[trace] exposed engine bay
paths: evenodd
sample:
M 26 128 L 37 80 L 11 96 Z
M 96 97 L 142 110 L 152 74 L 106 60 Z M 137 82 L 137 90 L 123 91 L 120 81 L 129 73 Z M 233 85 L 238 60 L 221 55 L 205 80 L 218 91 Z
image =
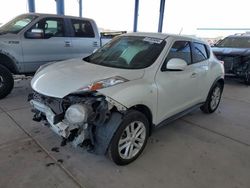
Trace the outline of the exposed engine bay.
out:
M 34 117 L 33 118 L 34 121 L 43 122 L 43 124 L 51 128 L 56 133 L 62 137 L 61 147 L 70 142 L 76 147 L 77 146 L 86 147 L 88 151 L 94 152 L 98 154 L 105 154 L 113 135 L 121 122 L 123 114 L 126 110 L 126 108 L 112 99 L 99 94 L 96 92 L 89 92 L 82 94 L 69 95 L 63 98 L 63 99 L 45 96 L 35 92 L 29 95 L 29 100 L 33 108 Z

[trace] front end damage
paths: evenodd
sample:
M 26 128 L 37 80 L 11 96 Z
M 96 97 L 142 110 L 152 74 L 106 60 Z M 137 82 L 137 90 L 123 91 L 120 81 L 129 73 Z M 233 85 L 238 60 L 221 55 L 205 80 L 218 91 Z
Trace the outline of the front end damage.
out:
M 97 154 L 104 154 L 106 151 L 113 136 L 120 124 L 124 113 L 127 109 L 122 105 L 110 98 L 102 95 L 97 92 L 88 92 L 81 94 L 68 95 L 62 99 L 45 96 L 36 92 L 29 95 L 29 101 L 33 108 L 32 111 L 34 114 L 33 120 L 40 122 L 49 127 L 57 134 L 62 137 L 61 145 L 63 146 L 70 142 L 76 147 L 77 146 L 86 147 L 88 150 Z
M 250 51 L 249 49 L 225 48 L 214 48 L 213 51 L 217 58 L 222 61 L 224 62 L 224 64 L 226 76 L 233 76 L 243 79 L 248 85 L 250 82 Z

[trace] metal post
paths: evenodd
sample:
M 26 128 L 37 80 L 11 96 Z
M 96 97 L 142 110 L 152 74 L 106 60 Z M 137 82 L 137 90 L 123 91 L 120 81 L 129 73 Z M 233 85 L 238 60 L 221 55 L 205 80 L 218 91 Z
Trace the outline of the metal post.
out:
M 161 0 L 160 5 L 160 10 L 159 21 L 158 28 L 158 32 L 162 32 L 163 22 L 164 16 L 165 4 L 165 0 Z
M 82 0 L 79 0 L 79 16 L 82 17 Z
M 139 0 L 135 0 L 135 4 L 134 15 L 134 26 L 133 31 L 136 32 L 137 32 L 138 17 L 139 4 Z
M 57 12 L 58 15 L 64 15 L 64 0 L 56 0 L 56 4 Z
M 29 13 L 30 12 L 31 13 L 35 12 L 35 0 L 28 0 Z

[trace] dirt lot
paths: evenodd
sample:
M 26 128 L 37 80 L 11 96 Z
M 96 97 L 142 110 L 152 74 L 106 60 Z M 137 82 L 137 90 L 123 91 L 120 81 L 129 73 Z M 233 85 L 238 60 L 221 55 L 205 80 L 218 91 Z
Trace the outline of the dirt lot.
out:
M 105 157 L 93 155 L 79 148 L 75 149 L 70 145 L 60 147 L 61 139 L 46 127 L 32 121 L 32 116 L 27 98 L 27 94 L 32 91 L 29 86 L 29 79 L 16 82 L 14 91 L 5 99 L 0 101 L 0 187 L 8 188 L 29 187 L 54 187 L 121 188 L 126 187 L 135 188 L 139 187 L 150 188 L 154 187 L 161 188 L 249 188 L 250 184 L 250 88 L 235 81 L 228 81 L 225 87 L 222 102 L 218 110 L 213 115 L 205 115 L 198 110 L 168 125 L 158 129 L 154 132 L 142 156 L 136 161 L 130 165 L 123 167 L 116 166 Z

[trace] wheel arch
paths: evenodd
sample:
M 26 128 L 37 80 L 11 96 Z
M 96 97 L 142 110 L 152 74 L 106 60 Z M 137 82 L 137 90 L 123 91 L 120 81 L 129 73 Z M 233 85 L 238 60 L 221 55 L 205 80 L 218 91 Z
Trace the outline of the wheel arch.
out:
M 218 77 L 213 83 L 209 90 L 208 95 L 207 93 L 207 98 L 205 99 L 207 99 L 212 90 L 214 86 L 218 83 L 222 86 L 222 92 L 224 88 L 224 78 L 222 77 Z
M 148 120 L 149 122 L 149 135 L 151 135 L 153 128 L 153 116 L 151 111 L 150 108 L 143 104 L 138 104 L 136 105 L 135 105 L 129 108 L 130 111 L 130 109 L 132 110 L 136 110 L 144 114 Z
M 222 88 L 223 91 L 224 87 L 224 79 L 222 78 L 220 78 L 216 81 L 221 84 Z
M 1 65 L 7 68 L 10 72 L 14 74 L 18 72 L 18 70 L 16 66 L 15 61 L 9 56 L 8 55 L 1 52 L 0 53 L 0 65 Z

